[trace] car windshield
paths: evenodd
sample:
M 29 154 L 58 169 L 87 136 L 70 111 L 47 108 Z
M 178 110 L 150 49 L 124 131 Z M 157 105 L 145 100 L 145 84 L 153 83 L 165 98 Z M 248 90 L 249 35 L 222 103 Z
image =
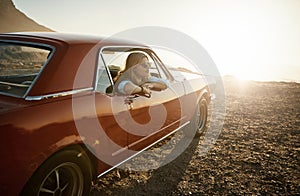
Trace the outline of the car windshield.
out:
M 0 42 L 0 94 L 10 95 L 16 97 L 24 97 L 29 89 L 30 89 L 35 79 L 44 66 L 51 51 L 51 49 L 47 49 L 44 47 L 33 46 L 29 45 L 25 45 L 14 43 Z

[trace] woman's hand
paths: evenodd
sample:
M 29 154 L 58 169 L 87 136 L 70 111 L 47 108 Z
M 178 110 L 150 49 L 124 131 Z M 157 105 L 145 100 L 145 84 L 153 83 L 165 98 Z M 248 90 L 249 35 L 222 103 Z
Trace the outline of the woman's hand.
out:
M 146 84 L 142 85 L 141 86 L 141 90 L 142 88 L 141 93 L 143 94 L 147 97 L 151 97 L 151 89 L 150 91 L 151 87 L 150 89 L 149 85 L 144 85 Z
M 146 88 L 150 90 L 150 89 L 154 88 L 154 85 L 151 83 L 145 83 L 142 85 L 140 85 L 144 88 Z
M 159 91 L 164 90 L 167 88 L 167 85 L 163 83 L 157 82 L 146 82 L 148 83 L 144 83 L 142 86 L 147 88 L 151 90 Z

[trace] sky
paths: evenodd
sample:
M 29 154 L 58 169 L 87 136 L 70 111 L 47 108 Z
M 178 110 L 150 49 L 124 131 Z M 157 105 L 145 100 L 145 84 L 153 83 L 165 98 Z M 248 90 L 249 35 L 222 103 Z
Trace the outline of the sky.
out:
M 233 75 L 237 78 L 264 81 L 295 81 L 300 82 L 300 0 L 173 0 L 128 0 L 124 1 L 118 0 L 45 0 L 41 1 L 35 0 L 13 0 L 15 7 L 40 24 L 59 32 L 90 34 L 109 36 L 128 29 L 145 26 L 158 26 L 170 28 L 188 35 L 202 45 L 212 58 L 222 75 Z

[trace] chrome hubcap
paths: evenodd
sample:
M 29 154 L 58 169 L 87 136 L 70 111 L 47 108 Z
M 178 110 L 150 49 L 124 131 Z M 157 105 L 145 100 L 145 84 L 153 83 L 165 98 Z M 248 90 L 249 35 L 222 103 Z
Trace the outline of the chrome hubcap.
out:
M 81 195 L 83 190 L 83 177 L 82 173 L 80 169 L 76 164 L 72 163 L 63 163 L 54 169 L 47 175 L 42 184 L 39 190 L 39 194 L 37 194 L 41 196 L 46 195 L 59 196 L 68 195 Z

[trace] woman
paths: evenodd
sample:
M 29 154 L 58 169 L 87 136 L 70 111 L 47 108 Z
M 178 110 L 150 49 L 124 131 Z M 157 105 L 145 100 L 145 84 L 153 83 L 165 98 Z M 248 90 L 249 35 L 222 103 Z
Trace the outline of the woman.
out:
M 127 95 L 132 94 L 142 94 L 150 96 L 151 92 L 150 89 L 157 90 L 165 90 L 168 86 L 168 81 L 163 79 L 151 76 L 149 72 L 150 64 L 148 58 L 144 53 L 135 52 L 130 54 L 127 58 L 125 68 L 119 75 L 116 80 L 115 89 L 118 93 Z

